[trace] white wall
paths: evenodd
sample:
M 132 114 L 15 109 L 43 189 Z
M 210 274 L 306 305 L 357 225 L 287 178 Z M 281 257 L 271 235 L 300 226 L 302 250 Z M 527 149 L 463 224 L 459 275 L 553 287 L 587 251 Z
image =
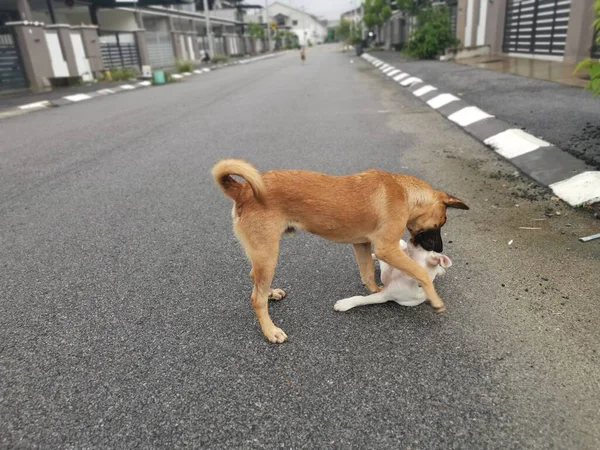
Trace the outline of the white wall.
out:
M 270 18 L 280 13 L 289 17 L 288 21 L 289 21 L 288 25 L 291 26 L 291 31 L 297 35 L 300 41 L 300 45 L 306 45 L 305 38 L 315 44 L 324 42 L 327 36 L 327 27 L 316 20 L 308 14 L 284 4 L 274 3 L 275 4 L 269 5 L 268 12 Z M 263 9 L 260 14 L 264 13 Z M 296 25 L 294 25 L 294 21 L 296 21 Z

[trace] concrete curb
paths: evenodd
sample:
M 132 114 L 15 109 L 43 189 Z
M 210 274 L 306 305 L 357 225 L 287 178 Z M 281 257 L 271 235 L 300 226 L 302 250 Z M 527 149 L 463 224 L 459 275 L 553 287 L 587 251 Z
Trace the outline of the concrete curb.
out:
M 32 103 L 26 104 L 0 111 L 0 120 L 6 118 L 55 107 L 59 107 L 92 99 L 97 97 L 101 97 L 144 88 L 154 87 L 150 81 L 141 81 L 135 80 L 116 87 L 106 88 L 91 92 L 73 94 L 56 99 L 40 101 Z M 196 75 L 200 75 L 231 66 L 238 65 L 243 65 L 274 57 L 280 56 L 286 52 L 281 52 L 270 54 L 223 64 L 218 64 L 210 68 L 197 69 L 192 72 L 171 75 L 174 79 L 179 80 Z
M 380 60 L 365 52 L 362 57 L 400 85 L 406 88 L 421 100 L 513 164 L 521 171 L 542 185 L 552 190 L 556 196 L 572 206 L 577 206 L 600 202 L 600 171 L 595 170 L 565 151 L 518 128 L 513 127 L 476 107 L 468 104 L 453 94 L 439 91 L 436 87 L 428 84 L 424 81 Z

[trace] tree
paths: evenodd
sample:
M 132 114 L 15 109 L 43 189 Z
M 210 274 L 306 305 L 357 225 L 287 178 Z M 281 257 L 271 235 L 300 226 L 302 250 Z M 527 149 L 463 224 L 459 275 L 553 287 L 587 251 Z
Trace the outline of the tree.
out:
M 350 35 L 352 25 L 350 20 L 343 18 L 345 19 L 341 19 L 340 23 L 339 23 L 336 31 L 337 37 L 341 40 L 345 41 Z
M 248 30 L 248 34 L 251 38 L 258 39 L 263 38 L 265 34 L 262 25 L 258 24 L 259 23 L 251 22 L 253 23 L 249 23 L 247 30 Z
M 590 79 L 586 87 L 594 92 L 595 95 L 600 95 L 600 61 L 587 58 L 578 64 L 573 73 L 575 73 L 582 69 L 587 69 Z M 596 33 L 596 37 L 595 44 L 600 46 L 600 0 L 595 0 L 594 7 L 596 18 L 594 22 L 594 29 Z
M 438 5 L 440 6 L 427 7 L 420 10 L 417 17 L 418 27 L 411 37 L 405 50 L 409 55 L 424 59 L 432 59 L 450 47 L 456 46 L 458 42 L 452 31 L 451 21 L 449 11 L 446 5 Z
M 412 16 L 418 16 L 419 12 L 424 8 L 429 7 L 431 3 L 430 0 L 395 0 L 395 3 L 398 9 Z
M 388 0 L 365 0 L 362 5 L 363 11 L 363 20 L 366 26 L 369 30 L 373 30 L 373 28 L 377 27 L 377 39 L 380 40 L 381 30 L 381 26 L 391 17 L 392 13 Z

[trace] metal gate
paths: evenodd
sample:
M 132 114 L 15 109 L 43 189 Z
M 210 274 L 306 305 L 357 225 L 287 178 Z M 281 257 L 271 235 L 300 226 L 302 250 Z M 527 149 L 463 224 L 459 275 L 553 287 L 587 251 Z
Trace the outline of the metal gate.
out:
M 7 27 L 0 27 L 0 91 L 26 88 L 28 85 L 21 63 L 19 52 L 10 29 Z
M 102 57 L 104 65 L 107 69 L 114 68 L 121 68 L 140 67 L 139 55 L 136 41 L 133 33 L 121 32 L 114 32 L 100 31 L 99 35 Z
M 503 52 L 508 53 L 518 53 L 559 56 L 564 56 L 571 4 L 571 0 L 508 0 L 504 31 Z
M 152 32 L 146 31 L 145 35 L 149 58 L 151 66 L 156 68 L 171 67 L 175 64 L 175 57 L 171 37 L 169 32 Z

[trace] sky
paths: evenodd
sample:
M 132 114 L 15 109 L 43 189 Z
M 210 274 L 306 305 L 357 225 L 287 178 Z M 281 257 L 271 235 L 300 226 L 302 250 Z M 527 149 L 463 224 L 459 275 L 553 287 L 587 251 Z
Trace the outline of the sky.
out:
M 323 16 L 329 19 L 339 19 L 341 13 L 352 9 L 360 4 L 362 0 L 279 0 L 280 2 L 285 3 L 297 8 L 304 6 L 308 12 L 317 16 Z M 275 1 L 270 0 L 269 3 L 273 3 Z

